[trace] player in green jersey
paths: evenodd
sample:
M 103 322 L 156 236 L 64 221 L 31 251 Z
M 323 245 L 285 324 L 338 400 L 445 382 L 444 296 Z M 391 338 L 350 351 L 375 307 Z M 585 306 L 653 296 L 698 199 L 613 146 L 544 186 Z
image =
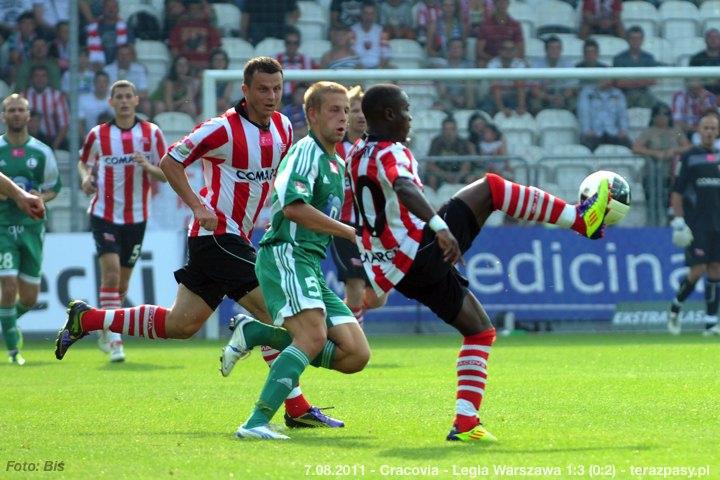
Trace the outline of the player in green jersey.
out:
M 344 161 L 335 152 L 335 145 L 346 133 L 349 108 L 347 90 L 341 85 L 330 82 L 317 82 L 306 91 L 304 106 L 311 133 L 293 146 L 280 164 L 274 186 L 271 226 L 261 241 L 255 268 L 274 327 L 245 316 L 236 324 L 231 345 L 243 354 L 255 346 L 266 345 L 281 351 L 272 366 L 265 385 L 250 417 L 235 433 L 241 438 L 288 439 L 269 427 L 269 422 L 290 391 L 298 384 L 298 379 L 308 364 L 351 373 L 362 370 L 369 360 L 370 350 L 363 332 L 349 308 L 326 284 L 320 265 L 333 235 L 354 240 L 354 229 L 338 221 L 344 190 Z
M 0 197 L 0 323 L 11 363 L 21 365 L 26 363 L 18 351 L 22 344 L 22 336 L 16 325 L 17 319 L 35 305 L 39 292 L 41 277 L 42 250 L 44 233 L 44 206 L 36 204 L 33 209 L 24 208 L 17 199 L 28 198 L 24 195 L 19 195 L 11 189 L 10 196 Z M 29 104 L 26 99 L 16 93 L 4 98 L 2 115 L 8 130 L 0 139 L 0 170 L 20 188 L 39 198 L 44 203 L 54 198 L 61 187 L 56 161 L 51 148 L 29 135 L 27 128 L 30 118 Z

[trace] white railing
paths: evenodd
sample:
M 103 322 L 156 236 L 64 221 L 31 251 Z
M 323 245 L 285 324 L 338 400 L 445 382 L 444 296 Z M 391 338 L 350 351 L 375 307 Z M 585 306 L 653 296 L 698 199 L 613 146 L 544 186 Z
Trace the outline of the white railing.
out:
M 605 68 L 563 68 L 487 69 L 482 68 L 466 69 L 384 69 L 362 70 L 284 70 L 284 78 L 289 81 L 313 81 L 328 80 L 341 82 L 346 81 L 364 81 L 377 80 L 390 81 L 437 80 L 510 80 L 539 79 L 575 79 L 588 80 L 609 79 L 720 78 L 720 67 L 684 67 L 663 66 L 657 67 Z M 216 115 L 216 81 L 235 81 L 242 80 L 242 70 L 204 70 L 203 75 L 203 117 L 208 118 Z

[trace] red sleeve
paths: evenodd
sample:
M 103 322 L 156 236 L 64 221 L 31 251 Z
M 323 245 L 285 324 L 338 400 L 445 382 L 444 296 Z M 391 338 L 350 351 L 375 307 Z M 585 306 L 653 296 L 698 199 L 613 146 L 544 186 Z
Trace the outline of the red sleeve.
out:
M 155 140 L 157 164 L 159 164 L 159 162 L 165 154 L 167 149 L 166 144 L 163 133 L 160 129 L 156 127 L 155 134 Z
M 96 129 L 93 128 L 88 134 L 85 139 L 80 153 L 80 160 L 83 164 L 87 164 L 90 159 L 92 154 L 94 151 L 95 142 L 97 141 Z
M 172 158 L 181 163 L 186 167 L 198 159 L 203 157 L 208 153 L 221 147 L 228 142 L 228 135 L 224 125 L 214 119 L 210 119 L 197 127 L 189 134 L 171 146 L 168 153 Z M 222 153 L 216 152 L 216 157 Z
M 407 178 L 414 181 L 414 176 L 412 172 L 411 156 L 405 147 L 401 150 L 396 148 L 390 148 L 386 153 L 382 154 L 379 159 L 387 178 L 391 185 L 400 177 Z

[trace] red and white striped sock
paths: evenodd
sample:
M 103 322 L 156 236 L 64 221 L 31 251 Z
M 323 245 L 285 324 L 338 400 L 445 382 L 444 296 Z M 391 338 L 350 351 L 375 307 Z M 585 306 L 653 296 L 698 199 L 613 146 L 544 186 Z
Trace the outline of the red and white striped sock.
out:
M 122 307 L 122 299 L 118 288 L 105 287 L 101 287 L 99 294 L 99 305 L 100 309 L 105 310 L 111 310 L 118 309 Z
M 110 310 L 92 309 L 83 313 L 81 319 L 82 331 L 87 332 L 104 329 L 121 334 L 151 339 L 166 338 L 165 322 L 169 309 L 152 305 L 142 305 L 136 307 Z
M 479 423 L 478 412 L 482 401 L 487 380 L 487 361 L 491 347 L 495 339 L 495 329 L 492 328 L 479 333 L 465 337 L 457 359 L 457 377 L 456 414 L 454 423 L 460 432 L 469 431 Z
M 311 406 L 303 394 L 299 385 L 292 389 L 284 402 L 286 411 L 291 417 L 298 417 L 306 413 L 311 407 Z M 263 358 L 268 366 L 271 367 L 274 361 L 281 352 L 268 346 L 262 346 L 261 350 Z
M 486 177 L 490 190 L 494 210 L 499 210 L 514 218 L 535 222 L 555 224 L 562 227 L 572 229 L 585 235 L 585 224 L 579 214 L 575 205 L 569 204 L 563 200 L 551 194 L 533 186 L 526 186 L 511 182 L 495 174 L 488 173 Z

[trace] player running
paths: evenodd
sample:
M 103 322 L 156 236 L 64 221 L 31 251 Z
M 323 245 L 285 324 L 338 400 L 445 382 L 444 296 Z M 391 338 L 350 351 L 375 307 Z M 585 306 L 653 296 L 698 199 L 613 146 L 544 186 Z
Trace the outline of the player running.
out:
M 352 191 L 359 210 L 361 229 L 356 239 L 363 255 L 363 264 L 376 291 L 380 294 L 394 288 L 407 297 L 423 303 L 443 320 L 457 329 L 464 338 L 457 362 L 456 416 L 447 440 L 472 441 L 496 441 L 495 437 L 482 426 L 477 416 L 487 381 L 487 362 L 495 336 L 495 330 L 479 301 L 467 287 L 468 283 L 453 266 L 470 246 L 488 217 L 495 209 L 519 219 L 548 223 L 572 229 L 589 238 L 600 238 L 609 195 L 609 187 L 606 179 L 601 183 L 597 194 L 578 205 L 571 205 L 543 190 L 512 183 L 493 173 L 461 189 L 436 213 L 423 195 L 417 163 L 409 149 L 403 146 L 409 132 L 412 119 L 407 95 L 397 85 L 375 85 L 367 91 L 361 104 L 368 126 L 368 136 L 356 145 L 348 165 Z
M 28 125 L 30 119 L 29 102 L 19 94 L 12 94 L 3 100 L 3 118 L 8 130 L 0 139 L 0 171 L 2 175 L 0 193 L 0 323 L 10 363 L 21 366 L 26 362 L 19 351 L 22 346 L 22 335 L 16 324 L 19 317 L 33 308 L 37 300 L 40 288 L 43 251 L 43 242 L 45 231 L 44 203 L 54 199 L 61 187 L 57 163 L 51 148 L 28 134 Z
M 152 305 L 113 310 L 95 309 L 80 301 L 71 301 L 66 326 L 59 332 L 55 354 L 61 360 L 71 345 L 89 332 L 102 329 L 137 337 L 187 339 L 198 331 L 227 294 L 257 318 L 270 323 L 255 271 L 255 251 L 250 242 L 253 225 L 269 193 L 279 164 L 292 143 L 292 130 L 289 120 L 277 111 L 282 94 L 283 75 L 281 65 L 267 56 L 249 60 L 244 69 L 243 91 L 245 99 L 221 115 L 206 121 L 174 145 L 160 163 L 171 186 L 192 210 L 194 218 L 189 230 L 188 245 L 189 259 L 186 265 L 174 273 L 179 285 L 175 301 L 170 309 Z M 292 427 L 343 427 L 343 423 L 324 414 L 317 408 L 310 405 L 298 387 L 287 397 L 285 423 Z M 205 184 L 198 197 L 189 184 L 185 168 L 198 160 L 202 161 Z M 222 374 L 227 376 L 240 355 L 230 350 L 222 359 Z
M 236 326 L 230 344 L 240 352 L 246 352 L 255 346 L 268 344 L 281 352 L 275 360 L 252 414 L 236 433 L 239 438 L 284 439 L 288 437 L 273 430 L 268 424 L 285 397 L 297 385 L 301 374 L 309 364 L 351 373 L 362 370 L 369 360 L 370 352 L 367 341 L 352 312 L 326 284 L 320 265 L 333 235 L 353 239 L 355 229 L 338 221 L 344 192 L 344 162 L 335 152 L 335 146 L 345 135 L 349 105 L 346 88 L 334 82 L 317 82 L 309 87 L 305 95 L 304 107 L 311 133 L 293 146 L 279 167 L 273 195 L 271 225 L 261 241 L 256 266 L 256 272 L 275 328 L 246 317 L 241 319 Z
M 333 237 L 332 246 L 333 259 L 338 272 L 338 277 L 345 285 L 345 302 L 358 321 L 359 325 L 363 327 L 365 310 L 382 307 L 388 298 L 385 294 L 379 298 L 371 287 L 361 262 L 359 250 L 355 242 L 341 237 Z M 348 91 L 350 107 L 347 132 L 342 141 L 336 144 L 336 152 L 344 161 L 347 157 L 355 141 L 362 137 L 365 132 L 366 123 L 361 106 L 363 91 L 359 85 Z M 340 221 L 353 227 L 357 225 L 357 213 L 349 183 L 349 178 L 345 176 L 345 193 L 340 215 Z
M 682 154 L 680 161 L 680 167 L 671 195 L 671 205 L 675 217 L 671 223 L 673 230 L 672 240 L 676 246 L 685 247 L 686 264 L 690 269 L 688 275 L 682 279 L 678 292 L 670 307 L 668 318 L 668 330 L 677 336 L 681 331 L 681 325 L 679 316 L 682 302 L 692 293 L 698 280 L 706 272 L 705 292 L 706 310 L 704 336 L 720 335 L 720 328 L 717 317 L 720 300 L 720 196 L 717 192 L 720 184 L 720 153 L 714 146 L 715 140 L 720 132 L 720 120 L 717 114 L 713 112 L 703 116 L 698 125 L 701 143 Z
M 127 292 L 134 265 L 140 256 L 149 210 L 150 180 L 166 181 L 165 175 L 158 165 L 166 149 L 164 137 L 158 126 L 152 123 L 138 118 L 135 111 L 140 101 L 134 84 L 126 80 L 120 80 L 112 84 L 109 103 L 116 113 L 112 121 L 95 126 L 86 136 L 78 165 L 83 193 L 93 196 L 88 211 L 90 215 L 90 228 L 93 234 L 99 259 L 101 278 L 99 295 L 100 309 L 119 309 Z M 125 360 L 121 334 L 103 329 L 100 334 L 99 347 L 108 354 L 111 362 L 121 362 Z

